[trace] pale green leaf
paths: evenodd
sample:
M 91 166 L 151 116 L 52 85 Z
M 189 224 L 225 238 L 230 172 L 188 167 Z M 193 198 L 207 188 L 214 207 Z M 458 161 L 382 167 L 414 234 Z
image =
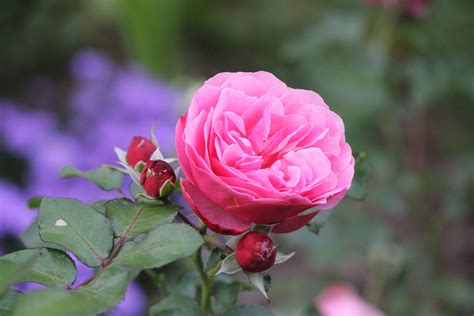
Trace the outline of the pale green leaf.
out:
M 63 287 L 71 285 L 74 281 L 76 277 L 76 269 L 73 261 L 65 252 L 53 249 L 43 248 L 41 249 L 30 249 L 22 250 L 0 257 L 0 265 L 7 264 L 11 264 L 17 266 L 22 266 L 33 260 L 33 262 L 30 271 L 21 278 L 16 281 L 19 282 L 37 282 L 52 287 Z
M 54 199 L 44 198 L 41 204 L 38 221 L 41 239 L 46 242 L 56 243 L 71 251 L 83 262 L 91 267 L 96 267 L 102 264 L 104 259 L 108 257 L 113 243 L 113 235 L 111 226 L 109 221 L 106 217 L 87 205 L 77 200 L 71 199 Z
M 147 205 L 134 203 L 127 199 L 119 199 L 108 201 L 105 206 L 107 211 L 107 215 L 110 220 L 116 236 L 123 236 L 130 238 L 153 229 L 158 225 L 172 222 L 176 214 L 179 207 L 174 205 Z
M 162 224 L 147 234 L 142 240 L 125 244 L 122 249 L 114 260 L 112 265 L 121 265 L 132 266 L 145 269 L 148 268 L 156 268 L 181 258 L 191 255 L 203 242 L 201 236 L 192 228 L 184 224 Z
M 90 171 L 84 172 L 77 169 L 73 166 L 66 166 L 60 171 L 60 176 L 64 178 L 78 177 L 86 179 L 92 182 L 102 189 L 108 191 L 120 188 L 122 184 L 123 178 L 122 173 L 107 166 L 102 166 L 96 169 Z
M 236 258 L 235 252 L 226 257 L 222 262 L 221 266 L 219 270 L 216 274 L 217 275 L 221 273 L 232 274 L 236 273 L 242 270 L 237 261 Z
M 268 292 L 270 288 L 271 282 L 271 278 L 269 274 L 261 273 L 255 273 L 245 272 L 249 280 L 264 296 L 268 301 Z

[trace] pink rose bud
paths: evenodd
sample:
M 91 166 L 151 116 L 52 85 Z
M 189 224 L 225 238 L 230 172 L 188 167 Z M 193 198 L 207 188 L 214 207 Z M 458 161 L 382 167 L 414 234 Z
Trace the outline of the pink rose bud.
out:
M 143 137 L 135 136 L 132 140 L 128 148 L 126 158 L 127 162 L 130 166 L 135 167 L 137 163 L 141 161 L 145 162 L 149 160 L 151 156 L 156 149 L 156 146 L 149 140 Z
M 141 185 L 143 186 L 147 194 L 153 197 L 158 198 L 165 198 L 174 190 L 175 186 L 176 176 L 173 169 L 167 162 L 160 160 L 149 160 L 146 164 L 141 173 L 140 180 Z
M 251 272 L 261 272 L 270 268 L 275 262 L 277 250 L 271 239 L 263 233 L 256 231 L 251 231 L 241 238 L 236 247 L 236 258 L 238 263 L 243 270 Z

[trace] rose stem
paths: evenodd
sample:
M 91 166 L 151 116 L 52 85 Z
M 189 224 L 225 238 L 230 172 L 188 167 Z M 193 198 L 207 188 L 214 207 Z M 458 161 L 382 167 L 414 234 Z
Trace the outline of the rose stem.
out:
M 201 251 L 203 247 L 200 247 L 194 254 L 192 258 L 195 265 L 198 271 L 201 283 L 201 307 L 203 308 L 205 316 L 209 311 L 211 302 L 210 297 L 210 293 L 211 281 L 208 276 L 204 270 L 204 268 Z

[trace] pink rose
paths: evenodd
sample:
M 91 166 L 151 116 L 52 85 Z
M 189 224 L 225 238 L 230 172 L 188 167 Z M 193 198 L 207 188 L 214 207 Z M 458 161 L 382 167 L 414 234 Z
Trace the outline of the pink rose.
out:
M 194 211 L 210 229 L 218 233 L 236 235 L 246 231 L 254 224 L 275 224 L 273 232 L 283 233 L 293 231 L 305 225 L 317 212 L 299 215 L 310 208 L 327 209 L 334 207 L 344 196 L 350 187 L 354 172 L 354 161 L 351 150 L 345 139 L 343 121 L 336 113 L 332 112 L 319 95 L 312 91 L 291 88 L 268 72 L 261 71 L 253 73 L 220 73 L 208 80 L 195 92 L 188 113 L 180 118 L 176 128 L 176 143 L 178 159 L 187 178 L 181 182 L 183 194 Z
M 383 313 L 363 300 L 350 285 L 342 284 L 334 284 L 324 290 L 315 300 L 315 307 L 318 309 L 322 316 L 383 316 Z

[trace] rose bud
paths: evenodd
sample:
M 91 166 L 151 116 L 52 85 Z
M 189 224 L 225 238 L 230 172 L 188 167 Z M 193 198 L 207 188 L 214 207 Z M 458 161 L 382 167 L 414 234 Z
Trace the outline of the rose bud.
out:
M 140 180 L 141 185 L 143 186 L 147 194 L 153 197 L 158 198 L 164 198 L 168 196 L 175 188 L 176 176 L 173 169 L 167 162 L 160 160 L 149 160 L 145 165 L 141 173 Z
M 236 249 L 236 258 L 238 263 L 243 270 L 251 272 L 261 272 L 270 268 L 275 262 L 277 250 L 271 239 L 263 233 L 256 231 L 251 231 L 242 237 L 238 243 Z
M 129 145 L 127 152 L 126 158 L 127 162 L 130 166 L 135 167 L 139 161 L 145 162 L 148 161 L 153 153 L 156 149 L 156 146 L 149 140 L 143 137 L 135 136 Z

